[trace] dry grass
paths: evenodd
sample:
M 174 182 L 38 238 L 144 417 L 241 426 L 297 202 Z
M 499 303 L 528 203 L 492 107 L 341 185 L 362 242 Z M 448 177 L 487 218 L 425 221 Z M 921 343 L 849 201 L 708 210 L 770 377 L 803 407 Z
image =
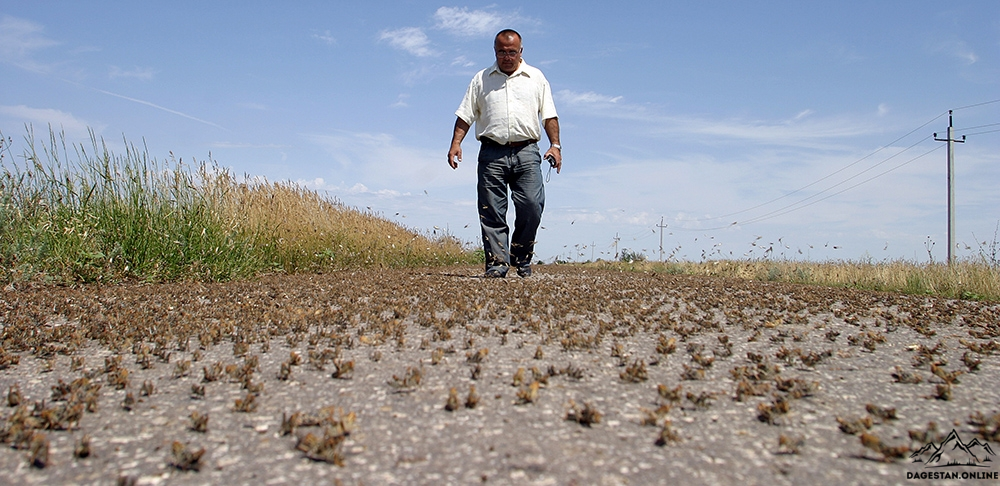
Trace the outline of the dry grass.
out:
M 277 263 L 287 270 L 316 269 L 329 266 L 359 265 L 365 266 L 375 265 L 388 267 L 465 263 L 471 262 L 471 257 L 456 239 L 446 237 L 433 240 L 368 212 L 359 211 L 289 182 L 277 183 L 264 182 L 252 184 L 229 182 L 224 185 L 232 188 L 222 199 L 221 212 L 223 219 L 233 227 L 262 229 L 273 236 Z
M 836 262 L 817 262 L 753 260 L 745 261 L 720 260 L 701 262 L 599 262 L 590 265 L 607 266 L 631 270 L 724 277 L 751 280 L 808 284 L 882 291 L 888 291 L 976 300 L 1000 300 L 1000 269 L 985 263 L 970 261 L 958 262 L 951 266 L 940 264 L 919 264 L 903 261 L 877 263 L 840 261 Z

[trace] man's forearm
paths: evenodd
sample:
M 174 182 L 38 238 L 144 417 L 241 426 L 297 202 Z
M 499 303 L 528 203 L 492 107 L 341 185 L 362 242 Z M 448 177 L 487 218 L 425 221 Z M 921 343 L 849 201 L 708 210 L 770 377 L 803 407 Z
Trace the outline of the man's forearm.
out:
M 560 132 L 558 118 L 550 118 L 543 121 L 543 126 L 551 146 L 545 153 L 543 159 L 551 157 L 550 163 L 560 174 L 562 165 L 562 153 L 560 141 Z
M 560 130 L 558 120 L 558 118 L 550 118 L 543 121 L 543 125 L 550 144 L 560 145 Z
M 462 118 L 456 116 L 456 122 L 454 128 L 452 143 L 452 146 L 459 144 L 463 141 L 470 128 L 470 124 L 466 123 Z
M 461 144 L 470 127 L 461 117 L 457 117 L 454 129 L 452 143 L 448 155 L 448 164 L 454 169 L 458 169 L 458 163 L 461 162 L 462 154 Z

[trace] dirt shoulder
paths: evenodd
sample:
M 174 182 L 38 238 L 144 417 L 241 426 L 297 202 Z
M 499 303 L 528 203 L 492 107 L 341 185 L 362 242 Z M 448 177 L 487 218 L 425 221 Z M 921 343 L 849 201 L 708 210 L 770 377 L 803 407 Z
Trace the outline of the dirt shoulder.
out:
M 538 265 L 532 278 L 481 279 L 478 268 L 344 271 L 321 275 L 271 276 L 250 282 L 12 288 L 0 292 L 2 339 L 0 391 L 19 390 L 20 407 L 1 406 L 0 483 L 271 484 L 338 482 L 346 484 L 891 484 L 907 482 L 908 475 L 938 474 L 937 484 L 968 484 L 961 474 L 998 475 L 1000 426 L 989 419 L 1000 412 L 1000 305 L 815 287 Z M 931 457 L 952 430 L 951 449 Z M 975 457 L 974 466 L 935 467 L 968 460 L 967 451 Z M 86 435 L 90 455 L 74 455 Z M 199 432 L 191 414 L 209 416 Z

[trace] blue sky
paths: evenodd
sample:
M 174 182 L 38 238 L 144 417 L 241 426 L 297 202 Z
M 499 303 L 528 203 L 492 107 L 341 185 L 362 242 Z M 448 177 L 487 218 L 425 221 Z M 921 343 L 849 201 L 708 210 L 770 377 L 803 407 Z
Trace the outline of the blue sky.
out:
M 29 123 L 40 133 L 51 123 L 72 141 L 86 141 L 89 127 L 116 149 L 123 141 L 145 144 L 155 159 L 213 160 L 239 174 L 294 181 L 423 232 L 447 231 L 466 242 L 479 240 L 475 203 L 475 139 L 468 136 L 463 146 L 468 161 L 453 172 L 446 163 L 455 110 L 474 72 L 493 63 L 492 36 L 508 26 L 523 34 L 525 61 L 543 70 L 552 85 L 562 128 L 564 172 L 551 175 L 537 253 L 542 260 L 608 258 L 625 248 L 658 258 L 661 217 L 665 255 L 679 259 L 738 258 L 944 260 L 947 246 L 946 150 L 931 134 L 943 137 L 952 108 L 957 135 L 968 134 L 967 143 L 956 146 L 957 256 L 971 256 L 994 237 L 1000 213 L 1000 1 L 679 2 L 509 2 L 502 5 L 417 2 L 29 2 L 1 0 L 0 9 L 0 132 L 20 142 Z

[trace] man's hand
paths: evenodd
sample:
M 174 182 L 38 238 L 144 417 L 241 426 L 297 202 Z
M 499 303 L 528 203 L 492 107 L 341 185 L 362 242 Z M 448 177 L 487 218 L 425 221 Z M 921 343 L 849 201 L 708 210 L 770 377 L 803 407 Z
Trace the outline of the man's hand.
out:
M 448 163 L 451 168 L 456 169 L 458 168 L 458 164 L 462 161 L 462 154 L 461 143 L 470 128 L 470 124 L 466 122 L 459 117 L 457 117 L 453 133 L 453 137 L 448 155 Z
M 462 152 L 461 145 L 460 144 L 456 145 L 453 145 L 449 151 L 448 156 L 448 162 L 452 169 L 457 169 L 459 164 L 462 160 Z
M 544 160 L 551 156 L 555 160 L 555 164 L 551 166 L 556 168 L 557 174 L 561 172 L 561 161 L 562 159 L 561 154 L 561 150 L 554 147 L 550 147 L 543 157 Z
M 543 126 L 549 140 L 550 144 L 557 145 L 560 143 L 560 130 L 558 120 L 558 118 L 551 118 L 543 120 Z M 551 155 L 555 161 L 554 167 L 556 168 L 558 174 L 561 170 L 562 163 L 561 148 L 557 148 L 553 146 L 546 151 L 542 159 L 549 157 Z

